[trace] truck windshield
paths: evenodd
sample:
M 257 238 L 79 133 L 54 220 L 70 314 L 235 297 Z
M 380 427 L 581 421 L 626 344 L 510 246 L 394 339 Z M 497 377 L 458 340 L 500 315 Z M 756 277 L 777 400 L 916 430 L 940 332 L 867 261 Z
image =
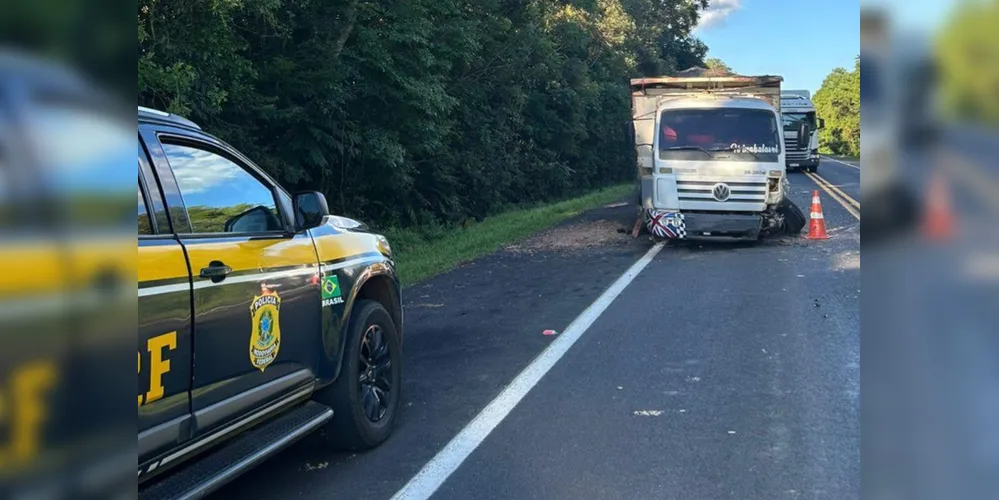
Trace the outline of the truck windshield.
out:
M 799 122 L 803 121 L 809 125 L 810 129 L 814 131 L 816 128 L 815 112 L 808 112 L 806 113 L 782 113 L 782 119 L 784 130 L 789 131 L 797 131 Z
M 705 151 L 716 161 L 741 161 L 778 162 L 780 150 L 780 136 L 774 112 L 768 110 L 739 108 L 715 108 L 707 109 L 664 110 L 660 116 L 659 155 L 661 159 L 685 161 L 706 160 Z
M 881 85 L 880 78 L 880 72 L 878 66 L 862 55 L 859 63 L 860 71 L 862 76 L 860 80 L 860 95 L 861 105 L 868 104 L 877 104 L 881 99 L 881 95 L 879 87 Z

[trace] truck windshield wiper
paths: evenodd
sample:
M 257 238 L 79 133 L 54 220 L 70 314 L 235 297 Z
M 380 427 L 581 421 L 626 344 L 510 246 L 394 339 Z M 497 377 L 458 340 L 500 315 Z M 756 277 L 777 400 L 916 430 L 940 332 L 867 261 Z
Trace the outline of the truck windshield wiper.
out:
M 714 148 L 709 151 L 716 152 L 736 152 L 735 148 L 729 147 L 723 148 Z M 759 159 L 758 154 L 752 151 L 746 149 L 738 152 L 742 153 L 743 152 L 748 153 L 754 156 L 754 158 Z
M 702 152 L 709 157 L 713 157 L 713 155 L 707 150 L 700 146 L 692 145 L 687 145 L 683 146 L 677 146 L 665 148 L 664 150 L 674 151 L 691 150 L 697 150 Z

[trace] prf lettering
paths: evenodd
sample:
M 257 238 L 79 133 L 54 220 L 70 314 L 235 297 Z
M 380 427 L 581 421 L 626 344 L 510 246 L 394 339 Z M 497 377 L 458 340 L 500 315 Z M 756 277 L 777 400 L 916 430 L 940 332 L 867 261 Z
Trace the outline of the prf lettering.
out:
M 177 332 L 175 331 L 149 338 L 146 343 L 146 349 L 149 360 L 148 370 L 149 374 L 149 390 L 144 394 L 138 394 L 138 406 L 151 403 L 162 398 L 165 392 L 163 384 L 163 375 L 171 370 L 171 362 L 169 358 L 169 352 L 177 348 Z M 143 356 L 141 351 L 138 351 L 138 373 L 141 377 L 143 371 Z
M 9 426 L 10 432 L 9 442 L 0 442 L 0 469 L 12 463 L 22 463 L 37 456 L 40 445 L 43 427 L 48 415 L 48 401 L 46 397 L 56 382 L 57 372 L 55 364 L 49 361 L 39 361 L 16 368 L 10 375 L 9 382 L 0 387 L 0 425 Z

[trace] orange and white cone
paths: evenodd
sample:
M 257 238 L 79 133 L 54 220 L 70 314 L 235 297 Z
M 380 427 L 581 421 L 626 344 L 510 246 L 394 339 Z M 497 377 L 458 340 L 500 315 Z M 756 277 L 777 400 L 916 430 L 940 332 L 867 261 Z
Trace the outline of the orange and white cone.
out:
M 818 190 L 814 190 L 813 195 L 810 212 L 809 232 L 807 238 L 824 240 L 829 238 L 827 233 Z
M 925 213 L 923 215 L 923 233 L 926 238 L 937 241 L 950 240 L 954 235 L 954 219 L 945 178 L 941 173 L 935 172 L 930 182 Z

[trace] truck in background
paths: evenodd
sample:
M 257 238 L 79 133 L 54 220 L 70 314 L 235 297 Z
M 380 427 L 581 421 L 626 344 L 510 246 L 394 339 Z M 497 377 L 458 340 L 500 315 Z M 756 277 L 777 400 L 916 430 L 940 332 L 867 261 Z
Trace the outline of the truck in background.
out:
M 704 69 L 692 68 L 675 76 L 631 79 L 633 137 L 636 151 L 640 209 L 648 231 L 657 238 L 678 239 L 693 237 L 756 239 L 785 232 L 798 233 L 805 225 L 804 215 L 787 197 L 789 186 L 786 174 L 783 129 L 780 113 L 781 76 L 704 76 Z M 802 142 L 799 147 L 807 146 L 807 124 L 800 122 Z
M 904 59 L 899 57 L 893 42 L 895 38 L 889 18 L 883 10 L 867 8 L 861 10 L 860 29 L 860 69 L 861 137 L 862 141 L 861 162 L 863 169 L 860 186 L 861 202 L 865 204 L 865 220 L 862 236 L 865 241 L 873 241 L 892 235 L 904 233 L 916 226 L 921 209 L 921 203 L 913 188 L 912 177 L 903 175 L 900 157 L 906 136 L 907 98 L 899 89 L 905 87 Z
M 819 146 L 818 131 L 824 127 L 824 120 L 816 117 L 816 111 L 808 90 L 786 90 L 781 93 L 780 106 L 783 124 L 783 132 L 787 170 L 792 171 L 804 169 L 810 172 L 816 172 L 820 162 L 818 151 Z M 808 140 L 805 146 L 799 148 L 798 141 L 799 126 L 802 121 L 808 125 Z

